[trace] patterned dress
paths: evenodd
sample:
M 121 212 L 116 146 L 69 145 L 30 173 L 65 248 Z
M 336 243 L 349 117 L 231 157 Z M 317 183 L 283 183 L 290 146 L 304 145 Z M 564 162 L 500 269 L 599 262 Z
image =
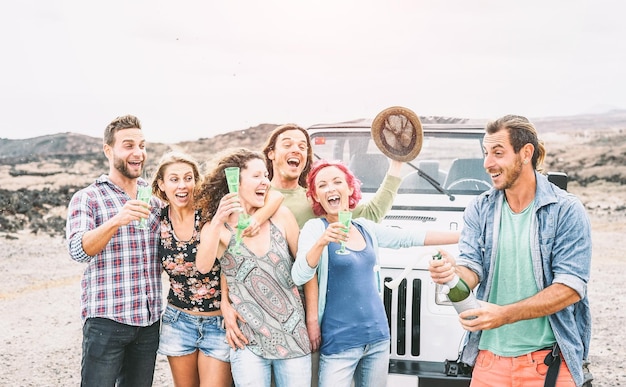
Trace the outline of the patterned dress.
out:
M 270 222 L 270 247 L 268 252 L 261 256 L 256 256 L 242 242 L 240 255 L 232 255 L 228 248 L 220 259 L 222 271 L 227 279 L 229 296 L 234 308 L 243 316 L 247 323 L 240 323 L 240 328 L 249 340 L 248 349 L 258 356 L 268 359 L 286 359 L 304 356 L 310 353 L 310 344 L 306 328 L 304 310 L 298 290 L 291 277 L 292 261 L 285 238 L 274 224 Z M 234 234 L 229 243 L 229 248 L 235 244 Z

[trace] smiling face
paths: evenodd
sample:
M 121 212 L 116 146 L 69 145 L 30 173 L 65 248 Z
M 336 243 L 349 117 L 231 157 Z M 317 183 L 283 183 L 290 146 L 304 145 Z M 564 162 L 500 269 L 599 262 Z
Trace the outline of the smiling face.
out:
M 194 190 L 196 183 L 194 174 L 194 170 L 190 164 L 183 162 L 178 162 L 168 165 L 163 172 L 163 178 L 158 180 L 158 188 L 163 191 L 168 202 L 174 207 L 188 207 L 193 206 Z
M 491 176 L 493 185 L 496 189 L 503 190 L 511 189 L 517 186 L 524 169 L 524 166 L 528 166 L 528 160 L 532 155 L 532 149 L 529 155 L 527 147 L 523 147 L 518 154 L 514 150 L 510 142 L 508 130 L 500 130 L 492 134 L 486 134 L 484 138 L 483 144 L 485 155 L 484 166 L 487 172 Z
M 252 208 L 259 208 L 263 206 L 265 201 L 265 197 L 270 185 L 268 177 L 268 173 L 265 162 L 261 159 L 255 158 L 250 160 L 246 163 L 245 167 L 240 170 L 240 176 L 239 195 L 241 203 L 248 214 Z
M 109 159 L 110 167 L 110 174 L 114 177 L 120 177 L 131 180 L 136 179 L 142 175 L 144 164 L 147 158 L 145 146 L 145 141 L 142 130 L 137 128 L 117 130 L 114 136 L 114 141 L 112 145 L 105 144 L 104 147 L 105 156 Z
M 308 145 L 307 139 L 305 135 L 302 131 L 295 129 L 287 130 L 277 136 L 274 148 L 268 152 L 267 157 L 272 160 L 273 176 L 272 183 L 279 186 L 279 188 L 294 188 L 298 185 L 298 180 L 304 169 L 307 163 Z M 287 186 L 281 186 L 281 182 L 284 184 L 293 185 L 293 187 Z
M 326 217 L 330 220 L 336 220 L 339 211 L 345 210 L 349 210 L 349 199 L 354 190 L 348 184 L 345 173 L 340 169 L 334 166 L 329 166 L 319 170 L 313 184 L 315 191 L 313 199 L 320 204 L 326 213 Z

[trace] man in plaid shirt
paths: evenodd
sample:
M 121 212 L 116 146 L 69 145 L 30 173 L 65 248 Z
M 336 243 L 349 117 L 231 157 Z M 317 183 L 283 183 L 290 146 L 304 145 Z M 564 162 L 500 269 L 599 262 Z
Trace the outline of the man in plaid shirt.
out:
M 69 205 L 66 229 L 69 252 L 73 260 L 88 263 L 81 282 L 82 290 L 81 300 L 83 327 L 81 378 L 82 386 L 126 386 L 138 387 L 152 385 L 160 327 L 159 321 L 162 309 L 161 264 L 158 255 L 158 224 L 160 204 L 154 196 L 149 205 L 137 199 L 138 185 L 149 185 L 141 177 L 146 160 L 145 141 L 139 120 L 132 115 L 115 118 L 105 129 L 103 150 L 109 162 L 109 175 L 103 174 L 92 184 L 74 194 Z M 137 227 L 141 218 L 147 219 L 148 229 L 142 229 Z

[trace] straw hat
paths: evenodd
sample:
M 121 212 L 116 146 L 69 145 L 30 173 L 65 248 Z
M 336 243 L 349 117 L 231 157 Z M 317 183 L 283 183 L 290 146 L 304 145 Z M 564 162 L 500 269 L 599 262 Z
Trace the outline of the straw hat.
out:
M 398 106 L 394 106 L 381 111 L 373 120 L 371 128 L 371 135 L 379 149 L 388 157 L 395 160 L 406 162 L 414 160 L 421 151 L 423 140 L 423 132 L 421 123 L 417 115 L 409 109 Z

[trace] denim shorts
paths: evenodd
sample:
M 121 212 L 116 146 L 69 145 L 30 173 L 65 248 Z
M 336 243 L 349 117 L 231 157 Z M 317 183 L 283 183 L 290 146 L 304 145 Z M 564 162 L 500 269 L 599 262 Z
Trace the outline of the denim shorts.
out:
M 199 350 L 205 355 L 226 362 L 230 362 L 230 348 L 226 342 L 222 316 L 203 316 L 193 315 L 172 307 L 168 304 L 162 317 L 160 340 L 158 353 L 167 356 L 181 356 L 191 354 Z

